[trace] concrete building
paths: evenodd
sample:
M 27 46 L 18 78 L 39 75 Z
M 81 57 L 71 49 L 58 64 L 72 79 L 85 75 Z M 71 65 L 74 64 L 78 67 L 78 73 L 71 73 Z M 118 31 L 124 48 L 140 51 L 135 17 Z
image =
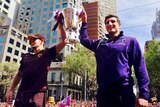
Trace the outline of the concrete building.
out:
M 77 8 L 80 6 L 77 4 L 81 4 L 80 1 L 81 0 L 71 0 L 73 1 L 65 0 L 30 0 L 23 0 L 21 3 L 21 4 L 18 17 L 17 28 L 21 31 L 26 34 L 39 33 L 40 33 L 46 36 L 46 43 L 48 46 L 52 46 L 60 41 L 60 37 L 58 31 L 57 33 L 57 29 L 54 33 L 52 30 L 52 29 L 55 24 L 55 20 L 52 20 L 54 21 L 48 23 L 48 21 L 51 17 L 52 18 L 53 11 L 57 10 L 55 9 L 61 10 L 64 8 L 69 7 L 73 7 Z
M 87 12 L 88 18 L 88 31 L 90 38 L 95 39 L 97 39 L 101 37 L 104 37 L 107 32 L 106 31 L 104 23 L 105 16 L 109 14 L 116 14 L 116 0 L 84 0 L 82 1 L 86 12 Z
M 157 9 L 156 14 L 156 19 L 154 23 L 152 25 L 152 30 L 151 31 L 152 35 L 152 39 L 156 39 L 156 40 L 160 41 L 160 10 Z
M 67 96 L 70 95 L 72 96 L 72 99 L 81 100 L 82 100 L 82 87 L 83 87 L 82 83 L 82 79 L 79 75 L 75 74 L 68 75 L 64 74 L 61 67 L 63 63 L 63 62 L 59 63 L 56 63 L 56 64 L 57 65 L 52 65 L 52 67 L 50 71 L 49 72 L 47 80 L 48 78 L 48 85 L 49 87 L 48 92 L 48 96 L 54 96 L 55 98 L 55 100 L 59 100 L 62 99 Z M 54 63 L 51 64 L 55 64 L 55 63 Z
M 20 1 L 18 0 L 0 0 L 0 12 L 1 12 L 5 15 L 9 17 L 11 20 L 11 25 L 14 26 L 15 26 L 17 17 L 18 16 L 18 12 L 20 4 Z
M 116 14 L 116 0 L 82 0 L 83 3 L 87 3 L 88 2 L 89 3 L 94 2 L 98 2 L 99 6 L 100 10 L 101 8 L 102 13 L 102 17 L 104 17 L 109 14 Z
M 97 39 L 101 37 L 101 35 L 104 35 L 103 26 L 101 19 L 102 19 L 101 11 L 98 6 L 98 2 L 93 2 L 89 3 L 83 3 L 83 6 L 87 14 L 88 20 L 87 18 L 88 26 L 88 33 L 90 38 L 93 39 Z
M 24 53 L 28 52 L 29 48 L 30 44 L 29 46 L 29 41 L 27 39 L 27 35 L 21 32 L 15 28 L 11 26 L 11 19 L 1 13 L 0 14 L 0 26 L 1 24 L 0 31 L 0 62 L 2 62 L 6 61 L 10 62 L 14 61 L 18 63 L 20 62 L 22 53 Z
M 97 26 L 92 24 L 94 23 L 98 23 L 98 33 L 97 37 L 94 37 L 95 40 L 95 38 L 104 37 L 107 32 L 105 28 L 104 21 L 106 15 L 112 14 L 116 14 L 116 0 L 82 0 L 83 4 L 85 7 L 86 10 L 87 8 L 86 12 L 88 9 L 88 12 L 87 12 L 89 16 L 88 17 L 88 21 L 90 24 L 91 25 L 87 28 L 90 29 L 92 29 L 92 27 L 96 27 L 97 29 Z M 93 20 L 93 17 L 97 17 L 96 16 L 96 13 L 97 12 L 98 14 L 97 22 L 93 22 L 89 20 L 91 19 Z M 90 11 L 92 15 L 90 16 L 89 13 L 90 15 Z M 95 14 L 95 16 L 93 16 L 93 14 Z M 97 11 L 96 10 L 95 12 L 95 7 L 96 9 Z M 91 6 L 95 5 L 94 6 L 94 7 Z M 94 9 L 94 12 L 91 11 L 93 11 Z M 87 30 L 89 31 L 91 30 Z M 90 33 L 92 32 L 88 32 Z

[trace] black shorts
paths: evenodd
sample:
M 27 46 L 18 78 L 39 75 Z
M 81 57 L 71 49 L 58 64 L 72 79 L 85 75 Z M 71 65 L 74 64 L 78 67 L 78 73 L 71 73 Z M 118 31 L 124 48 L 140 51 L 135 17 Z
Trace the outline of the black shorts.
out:
M 121 86 L 117 87 L 117 86 L 114 87 L 115 86 L 108 88 L 110 89 L 104 90 L 98 89 L 97 96 L 97 107 L 135 107 L 136 99 L 135 94 L 133 92 L 133 87 L 131 86 Z
M 26 94 L 21 94 L 21 97 L 16 99 L 14 106 L 17 107 L 45 107 L 45 92 L 40 92 L 35 94 L 29 93 L 30 94 L 26 93 L 28 94 L 24 93 Z

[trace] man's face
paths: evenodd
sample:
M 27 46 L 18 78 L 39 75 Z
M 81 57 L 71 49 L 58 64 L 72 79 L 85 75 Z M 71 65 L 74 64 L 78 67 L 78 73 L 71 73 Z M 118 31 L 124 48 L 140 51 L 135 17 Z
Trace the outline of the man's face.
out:
M 113 17 L 106 19 L 105 24 L 106 29 L 109 34 L 111 33 L 115 34 L 119 34 L 120 30 L 120 23 L 118 23 L 117 18 Z
M 30 40 L 30 44 L 32 48 L 35 48 L 40 46 L 41 44 L 42 46 L 42 40 L 37 38 L 33 38 Z

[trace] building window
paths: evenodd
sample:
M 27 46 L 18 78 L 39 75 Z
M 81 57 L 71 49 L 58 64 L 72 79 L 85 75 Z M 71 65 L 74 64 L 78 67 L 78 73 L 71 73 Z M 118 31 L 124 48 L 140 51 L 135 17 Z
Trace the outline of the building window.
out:
M 52 41 L 53 45 L 55 43 L 57 43 L 57 38 L 53 38 Z
M 28 52 L 32 51 L 32 49 L 30 48 L 28 48 Z
M 50 32 L 51 30 L 51 26 L 48 26 L 47 30 L 48 29 Z
M 56 9 L 59 9 L 60 8 L 60 4 L 56 4 Z
M 43 19 L 47 18 L 47 15 L 46 14 L 43 14 L 42 18 L 45 18 Z
M 67 6 L 67 3 L 63 3 L 63 8 L 67 8 L 68 4 Z
M 64 79 L 62 71 L 60 74 L 60 82 L 64 82 Z
M 11 37 L 9 41 L 10 44 L 14 44 L 14 41 Z
M 46 24 L 46 20 L 43 20 L 42 23 L 42 25 L 45 25 Z M 42 29 L 44 29 L 43 27 Z
M 10 0 L 4 0 L 8 3 L 10 3 Z
M 54 5 L 54 1 L 51 1 L 50 4 L 52 7 Z
M 51 96 L 52 96 L 52 90 L 48 90 L 48 97 Z
M 20 39 L 22 39 L 22 35 L 18 33 L 17 37 Z
M 5 42 L 6 38 L 1 36 L 0 39 L 0 43 L 1 43 Z
M 47 8 L 44 8 L 43 11 L 46 12 L 47 10 Z
M 50 11 L 53 11 L 53 7 L 50 7 Z
M 44 2 L 44 5 L 47 6 L 48 4 L 48 2 Z
M 14 37 L 16 35 L 16 31 L 12 30 L 11 29 L 11 33 Z
M 3 51 L 1 50 L 3 50 L 3 46 L 0 46 L 0 55 Z
M 18 60 L 14 58 L 13 61 L 15 62 L 19 61 Z
M 4 6 L 4 7 L 7 11 L 9 9 L 9 5 L 8 7 L 5 3 Z
M 57 92 L 55 89 L 53 93 L 54 95 L 55 97 Z
M 6 57 L 5 61 L 11 62 L 10 61 L 11 57 L 7 56 Z
M 9 14 L 3 10 L 2 13 L 7 16 Z
M 51 83 L 54 83 L 55 81 L 55 73 L 52 73 L 51 76 Z
M 12 48 L 10 47 L 8 47 L 7 52 L 12 53 Z
M 22 47 L 23 50 L 26 50 L 26 46 L 24 44 Z
M 68 95 L 72 94 L 71 93 L 71 91 L 68 91 Z
M 15 55 L 19 56 L 17 55 L 19 55 L 19 51 L 15 50 L 14 56 Z
M 57 3 L 61 2 L 59 1 L 61 0 L 56 0 Z
M 25 37 L 24 36 L 24 40 L 27 44 L 28 39 Z
M 17 42 L 16 45 L 18 47 L 20 47 L 20 42 Z
M 29 29 L 29 33 L 33 33 L 33 29 Z

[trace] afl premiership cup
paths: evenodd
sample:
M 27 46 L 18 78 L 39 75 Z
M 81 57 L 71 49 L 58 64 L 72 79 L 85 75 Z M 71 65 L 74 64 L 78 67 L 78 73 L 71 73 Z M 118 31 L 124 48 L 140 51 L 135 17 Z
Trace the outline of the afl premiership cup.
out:
M 81 25 L 80 21 L 81 22 L 80 18 L 79 20 L 79 15 L 82 10 L 79 10 L 75 8 L 64 8 L 62 11 L 63 19 L 64 23 L 64 27 L 66 31 L 67 37 L 67 42 L 72 44 L 75 43 L 79 42 L 78 35 L 79 37 L 79 29 Z

